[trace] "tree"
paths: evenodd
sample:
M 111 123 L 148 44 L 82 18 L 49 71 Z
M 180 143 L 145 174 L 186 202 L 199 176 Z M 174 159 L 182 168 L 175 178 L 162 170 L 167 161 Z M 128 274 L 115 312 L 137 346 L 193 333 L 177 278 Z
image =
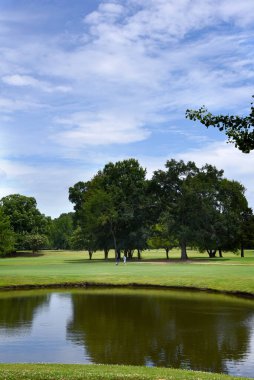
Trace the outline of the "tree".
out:
M 92 259 L 93 250 L 91 244 L 91 243 L 87 237 L 82 230 L 80 226 L 78 226 L 73 232 L 73 233 L 70 239 L 70 244 L 72 249 L 77 250 L 87 250 L 89 254 L 89 258 Z
M 70 200 L 75 204 L 74 208 L 76 212 L 76 219 L 84 234 L 88 239 L 94 248 L 104 249 L 106 259 L 109 247 L 114 249 L 116 258 L 120 256 L 120 251 L 125 250 L 142 249 L 146 244 L 145 227 L 149 218 L 145 218 L 148 214 L 146 192 L 147 184 L 145 178 L 146 171 L 140 166 L 137 160 L 130 159 L 113 163 L 109 163 L 89 181 L 85 183 L 79 182 L 70 189 Z
M 9 217 L 11 227 L 15 233 L 16 247 L 18 249 L 24 249 L 24 240 L 27 234 L 32 234 L 36 233 L 43 234 L 48 234 L 48 229 L 49 221 L 37 208 L 37 204 L 35 198 L 22 195 L 18 194 L 14 194 L 1 198 L 0 205 L 2 206 L 4 214 Z
M 51 246 L 55 249 L 70 249 L 71 247 L 70 239 L 73 233 L 74 228 L 73 224 L 73 213 L 64 213 L 59 216 L 59 217 L 52 220 L 50 228 L 50 236 Z
M 241 257 L 244 257 L 244 249 L 247 248 L 253 248 L 254 244 L 254 216 L 251 208 L 247 208 L 246 210 L 242 211 L 241 216 L 241 222 L 240 224 L 238 233 L 240 242 L 240 247 Z
M 225 179 L 221 182 L 220 201 L 220 208 L 223 228 L 225 232 L 221 235 L 222 237 L 221 242 L 221 249 L 226 250 L 236 251 L 240 246 L 244 244 L 244 237 L 243 233 L 244 229 L 244 216 L 249 210 L 247 201 L 244 194 L 245 188 L 239 182 L 235 181 L 230 181 Z
M 167 224 L 161 223 L 157 223 L 152 227 L 150 235 L 148 239 L 148 247 L 155 249 L 161 249 L 161 248 L 165 249 L 166 254 L 166 258 L 169 259 L 169 251 L 173 248 L 178 246 L 178 242 L 171 237 L 170 235 L 170 231 L 167 230 Z
M 152 180 L 154 184 L 153 188 L 158 197 L 159 201 L 157 205 L 160 209 L 162 221 L 165 227 L 169 232 L 173 239 L 178 241 L 181 249 L 181 259 L 184 260 L 188 259 L 186 248 L 188 244 L 195 242 L 195 237 L 199 230 L 199 218 L 197 218 L 199 206 L 198 199 L 195 192 L 191 187 L 191 179 L 199 171 L 194 162 L 189 162 L 186 164 L 182 161 L 170 160 L 165 163 L 166 171 L 159 170 L 154 172 Z
M 127 253 L 133 251 L 136 247 L 140 258 L 140 251 L 146 247 L 147 235 L 147 230 L 150 222 L 149 215 L 150 204 L 147 195 L 147 191 L 146 170 L 142 168 L 137 160 L 133 159 L 130 159 L 107 164 L 102 171 L 103 185 L 104 190 L 111 196 L 111 202 L 117 214 L 117 220 L 115 224 L 117 227 L 118 251 L 123 250 Z
M 218 241 L 218 230 L 220 235 L 221 233 L 218 205 L 218 197 L 220 185 L 219 185 L 223 177 L 223 171 L 215 168 L 214 166 L 206 164 L 206 165 L 199 169 L 198 173 L 192 177 L 191 182 L 192 191 L 193 191 L 197 199 L 197 214 L 193 214 L 198 218 L 198 234 L 196 234 L 196 238 L 194 245 L 201 251 L 207 251 L 211 258 L 216 252 Z
M 5 216 L 3 212 L 2 207 L 0 207 L 0 255 L 4 255 L 10 252 L 14 249 L 14 235 L 12 230 L 11 229 L 10 223 L 8 217 Z
M 74 186 L 69 188 L 69 198 L 70 202 L 74 204 L 74 210 L 75 212 L 73 216 L 74 218 L 75 226 L 76 228 L 79 223 L 81 218 L 80 214 L 84 200 L 90 184 L 90 181 L 86 182 L 78 181 Z
M 202 251 L 207 251 L 210 257 L 214 257 L 217 250 L 222 256 L 222 251 L 233 250 L 238 250 L 242 232 L 242 215 L 248 207 L 247 201 L 244 195 L 244 188 L 238 181 L 230 181 L 222 177 L 224 172 L 210 165 L 206 165 L 201 168 L 197 168 L 195 163 L 171 160 L 166 162 L 166 171 L 156 171 L 153 176 L 154 190 L 159 199 L 158 206 L 161 210 L 159 220 L 164 230 L 168 231 L 169 239 L 178 241 L 181 248 L 181 259 L 185 260 L 188 258 L 186 250 L 187 244 L 198 248 Z
M 198 120 L 204 125 L 208 128 L 209 126 L 213 126 L 217 128 L 221 131 L 224 131 L 228 138 L 228 142 L 234 143 L 236 147 L 244 153 L 248 153 L 254 149 L 254 110 L 253 103 L 251 103 L 251 110 L 249 115 L 245 117 L 240 116 L 224 115 L 219 115 L 215 116 L 207 110 L 205 106 L 203 106 L 198 110 L 186 110 L 186 118 L 194 121 Z
M 39 250 L 43 248 L 48 244 L 48 240 L 46 236 L 44 235 L 36 234 L 31 234 L 33 233 L 25 235 L 23 244 L 26 249 L 30 249 L 34 253 L 38 252 Z
M 222 251 L 235 251 L 239 248 L 240 234 L 240 230 L 242 223 L 242 214 L 247 208 L 248 204 L 244 194 L 245 189 L 238 181 L 231 181 L 223 177 L 223 172 L 210 165 L 206 165 L 200 169 L 198 174 L 192 178 L 192 185 L 199 199 L 199 205 L 198 209 L 201 217 L 199 223 L 199 227 L 200 233 L 196 242 L 196 246 L 202 251 L 207 251 L 210 258 L 215 257 L 217 250 L 222 257 Z
M 108 193 L 101 189 L 93 189 L 89 194 L 87 199 L 82 208 L 83 214 L 83 234 L 86 246 L 85 247 L 88 251 L 92 251 L 102 246 L 105 238 L 105 234 L 111 236 L 112 245 L 115 251 L 115 257 L 118 258 L 118 221 L 119 217 L 118 212 L 113 202 L 111 194 Z

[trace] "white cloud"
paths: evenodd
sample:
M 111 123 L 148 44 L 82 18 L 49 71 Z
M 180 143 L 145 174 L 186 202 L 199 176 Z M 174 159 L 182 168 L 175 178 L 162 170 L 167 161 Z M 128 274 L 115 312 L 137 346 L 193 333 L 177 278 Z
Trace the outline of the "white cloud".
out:
M 254 21 L 254 6 L 252 0 L 244 0 L 238 3 L 233 0 L 159 0 L 155 1 L 151 0 L 130 0 L 124 2 L 125 8 L 117 2 L 117 3 L 106 2 L 101 5 L 96 12 L 92 13 L 85 18 L 85 22 L 92 24 L 92 33 L 96 35 L 101 35 L 101 28 L 113 24 L 117 19 L 108 17 L 110 14 L 126 14 L 125 22 L 118 26 L 118 31 L 130 40 L 137 39 L 143 37 L 160 42 L 183 38 L 187 33 L 201 29 L 205 27 L 220 25 L 221 22 L 231 22 L 241 25 L 245 25 Z
M 148 137 L 149 132 L 142 128 L 139 121 L 132 117 L 122 114 L 118 114 L 115 112 L 113 116 L 111 113 L 103 113 L 94 115 L 93 113 L 77 113 L 72 115 L 68 118 L 56 119 L 57 122 L 68 127 L 68 129 L 57 133 L 54 138 L 59 142 L 70 147 L 81 147 L 87 145 L 97 145 L 120 144 L 124 144 L 142 140 Z
M 91 13 L 85 17 L 84 21 L 89 24 L 96 24 L 104 22 L 108 23 L 109 22 L 111 23 L 117 20 L 121 14 L 122 15 L 124 12 L 125 8 L 120 4 L 109 2 L 107 3 L 103 3 L 99 5 L 98 10 Z
M 45 81 L 42 81 L 28 75 L 22 75 L 16 74 L 14 75 L 7 75 L 2 77 L 2 81 L 5 83 L 9 85 L 21 87 L 28 86 L 40 89 L 41 90 L 47 92 L 52 92 L 56 91 L 63 92 L 68 92 L 72 89 L 70 87 L 66 86 L 53 85 Z
M 234 1 L 236 0 L 224 0 L 218 4 L 219 12 L 220 15 L 222 19 L 226 22 L 235 21 L 235 23 L 242 27 L 245 27 L 250 24 L 250 25 L 254 23 L 253 22 L 254 4 L 252 0 L 246 0 L 239 2 Z
M 14 160 L 2 159 L 0 157 L 0 179 L 2 180 L 4 179 L 11 180 L 15 177 L 16 178 L 26 175 L 31 175 L 35 174 L 35 169 L 30 165 L 21 164 L 21 163 L 13 161 Z
M 37 108 L 41 108 L 44 106 L 41 104 L 37 103 L 33 100 L 26 97 L 24 98 L 14 96 L 12 97 L 0 97 L 0 106 L 1 112 L 10 113 L 17 111 L 24 110 L 29 110 Z

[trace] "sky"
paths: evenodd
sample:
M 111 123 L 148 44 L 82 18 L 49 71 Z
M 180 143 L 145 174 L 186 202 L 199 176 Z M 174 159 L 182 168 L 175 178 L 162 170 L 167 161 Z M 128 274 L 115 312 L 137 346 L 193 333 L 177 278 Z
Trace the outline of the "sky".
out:
M 147 171 L 148 179 L 156 169 L 163 169 L 166 161 L 172 159 L 197 162 L 198 167 L 208 163 L 224 170 L 226 178 L 240 181 L 246 187 L 246 195 L 250 206 L 254 208 L 254 152 L 246 155 L 227 142 L 224 134 L 213 128 L 207 129 L 198 123 L 184 119 L 186 108 L 196 109 L 204 105 L 214 114 L 249 114 L 254 88 L 254 0 L 246 0 L 5 0 L 0 0 L 0 198 L 7 195 L 17 193 L 36 198 L 39 210 L 48 216 L 57 217 L 62 213 L 72 211 L 72 205 L 68 200 L 68 189 L 77 182 L 88 180 L 107 163 L 129 158 L 136 158 Z

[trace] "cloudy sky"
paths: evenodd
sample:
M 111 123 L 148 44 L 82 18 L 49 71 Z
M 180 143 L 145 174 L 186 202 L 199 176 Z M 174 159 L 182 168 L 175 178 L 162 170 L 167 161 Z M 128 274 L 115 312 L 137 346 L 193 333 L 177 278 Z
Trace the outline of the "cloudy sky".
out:
M 0 0 L 0 197 L 10 194 L 17 193 L 35 197 L 40 211 L 53 217 L 73 209 L 68 200 L 68 188 L 80 180 L 87 180 L 108 162 L 131 157 L 137 158 L 150 175 L 155 170 L 163 167 L 168 158 L 193 160 L 199 165 L 210 163 L 225 171 L 225 177 L 243 182 L 250 205 L 254 208 L 254 154 L 244 154 L 225 142 L 225 136 L 213 128 L 208 129 L 185 119 L 185 108 L 198 108 L 204 104 L 214 113 L 224 113 L 245 115 L 249 113 L 251 98 L 254 91 L 254 0 L 44 0 Z

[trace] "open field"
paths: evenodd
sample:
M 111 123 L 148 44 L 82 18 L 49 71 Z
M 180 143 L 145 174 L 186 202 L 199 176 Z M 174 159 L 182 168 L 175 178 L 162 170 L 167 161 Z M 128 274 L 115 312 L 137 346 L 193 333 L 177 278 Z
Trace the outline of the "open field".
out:
M 246 257 L 242 258 L 233 254 L 225 253 L 224 258 L 210 259 L 204 254 L 197 254 L 197 252 L 189 251 L 190 260 L 186 262 L 179 262 L 179 251 L 173 250 L 171 254 L 171 259 L 166 262 L 164 251 L 148 251 L 143 253 L 141 262 L 135 259 L 125 265 L 121 262 L 117 267 L 115 264 L 112 251 L 108 261 L 103 260 L 103 253 L 95 253 L 92 260 L 89 260 L 87 252 L 62 251 L 44 251 L 39 255 L 34 257 L 28 254 L 23 254 L 18 257 L 0 259 L 0 287 L 32 285 L 37 286 L 56 284 L 73 284 L 78 283 L 124 285 L 131 284 L 174 287 L 190 287 L 202 289 L 209 289 L 218 291 L 246 293 L 254 295 L 254 251 L 246 251 Z
M 56 380 L 107 380 L 174 380 L 240 380 L 247 379 L 242 377 L 233 377 L 225 375 L 191 371 L 180 370 L 165 368 L 137 367 L 133 366 L 103 365 L 83 365 L 37 364 L 0 364 L 0 379 L 4 380 Z

